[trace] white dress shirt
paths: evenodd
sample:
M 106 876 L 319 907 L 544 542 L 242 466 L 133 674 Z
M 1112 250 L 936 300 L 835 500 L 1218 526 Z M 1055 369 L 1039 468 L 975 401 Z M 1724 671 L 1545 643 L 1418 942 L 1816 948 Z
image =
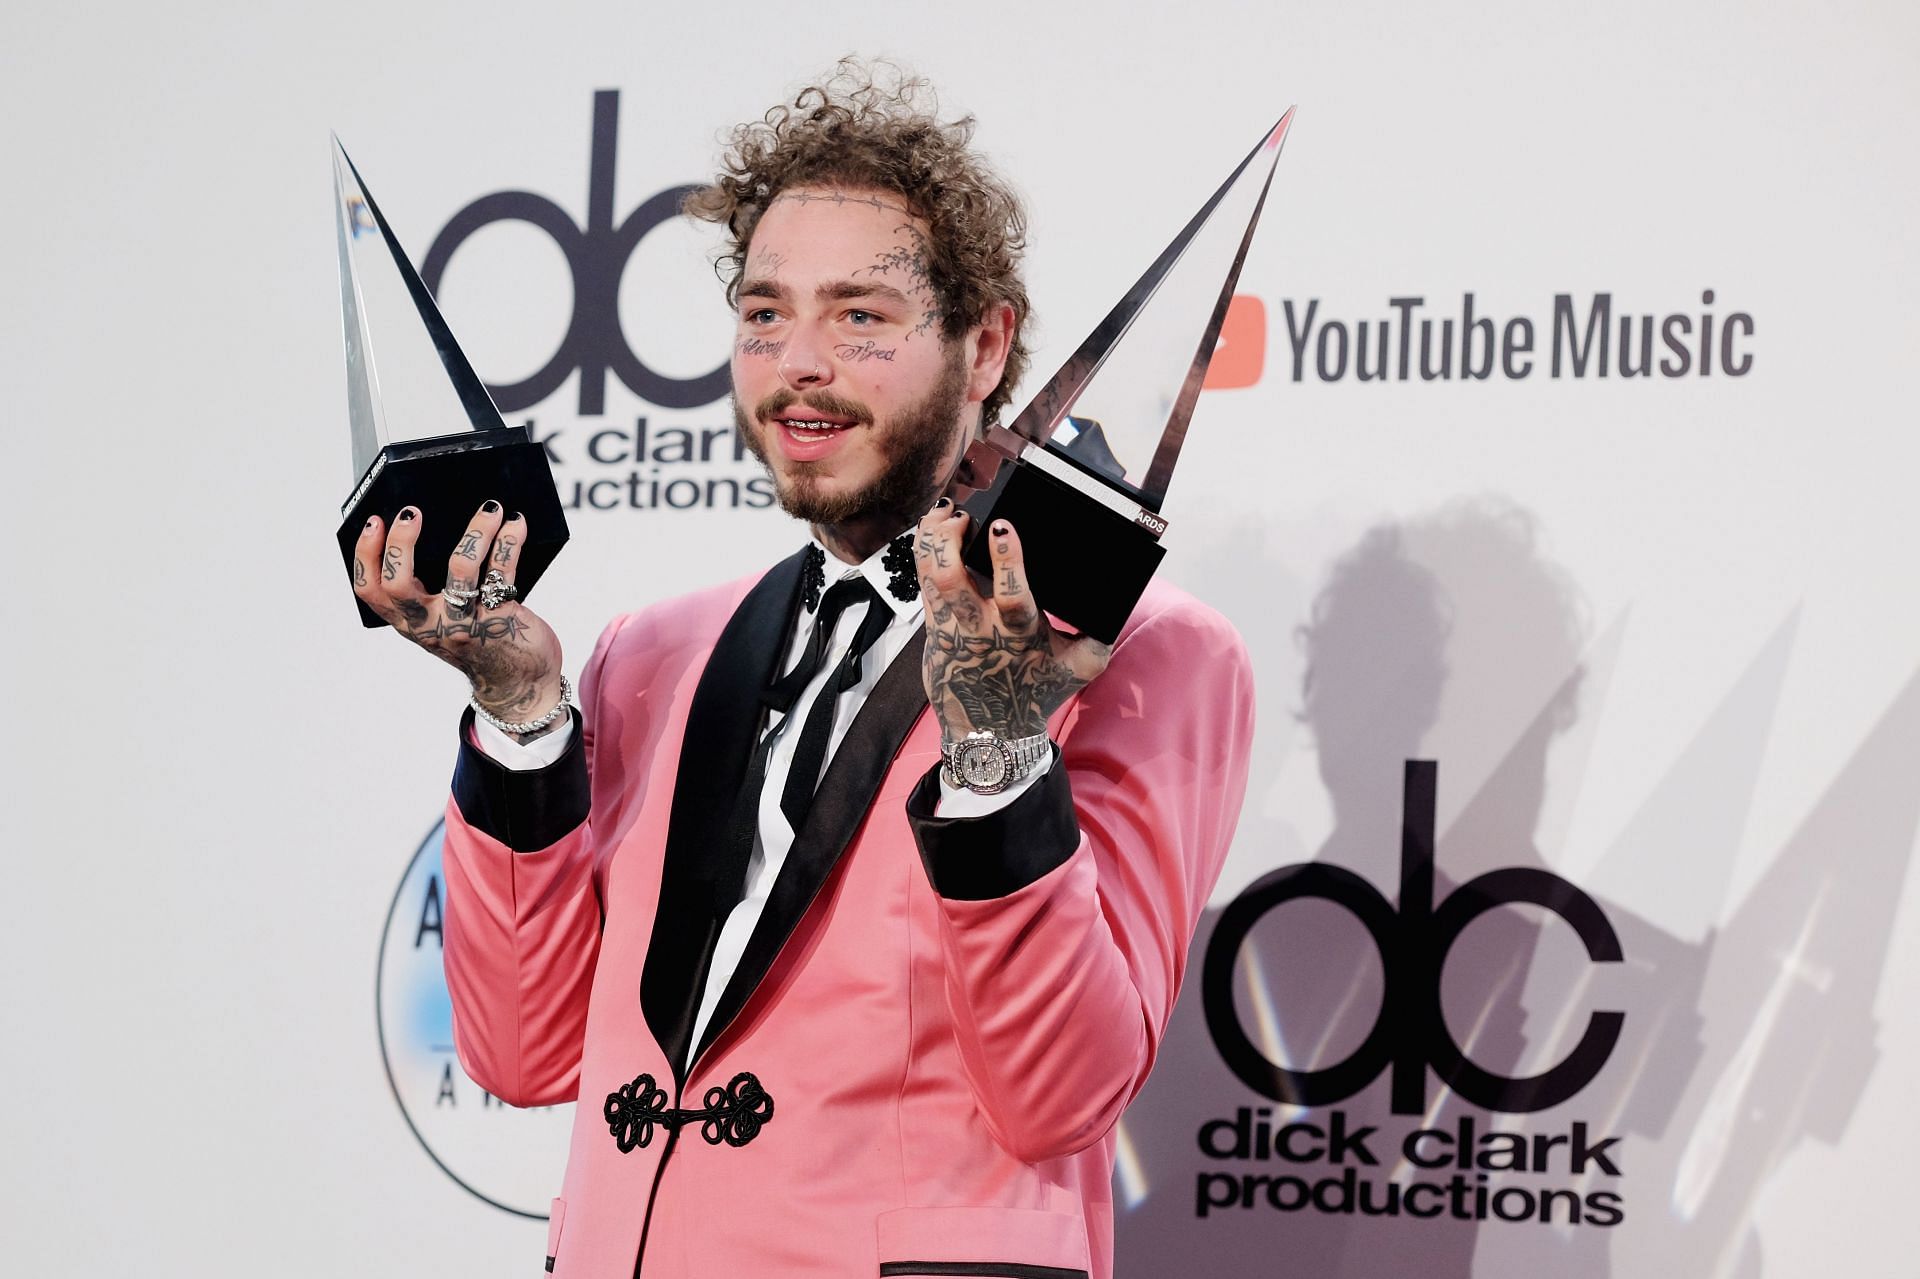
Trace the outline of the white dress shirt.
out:
M 796 836 L 780 804 L 800 734 L 797 728 L 841 662 L 869 608 L 891 608 L 893 620 L 862 658 L 860 681 L 838 697 L 822 776 L 849 728 L 883 674 L 924 623 L 924 608 L 918 592 L 904 602 L 889 590 L 891 573 L 882 565 L 885 547 L 856 566 L 840 561 L 814 538 L 827 558 L 828 583 L 864 575 L 881 602 L 846 609 L 837 620 L 822 668 L 800 694 L 787 718 L 769 711 L 759 733 L 763 736 L 792 720 L 779 734 L 770 754 L 759 803 L 757 833 L 748 864 L 743 895 L 726 920 L 717 941 L 689 1048 L 699 1043 L 714 1008 L 738 964 Z M 524 744 L 476 716 L 475 743 L 490 758 L 512 770 L 540 769 L 558 760 L 574 732 L 570 716 L 559 729 Z M 982 796 L 948 783 L 942 773 L 939 817 L 982 817 L 1012 802 L 1043 774 L 1037 770 L 997 795 Z M 815 609 L 804 609 L 789 641 L 782 673 L 797 666 L 811 632 Z

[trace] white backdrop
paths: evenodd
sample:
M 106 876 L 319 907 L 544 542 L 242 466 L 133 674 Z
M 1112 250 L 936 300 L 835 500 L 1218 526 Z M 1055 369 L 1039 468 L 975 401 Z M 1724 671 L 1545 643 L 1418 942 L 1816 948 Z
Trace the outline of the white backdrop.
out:
M 441 1097 L 421 948 L 433 829 L 451 762 L 458 677 L 354 623 L 330 535 L 348 480 L 326 133 L 338 129 L 416 262 L 456 211 L 489 191 L 533 191 L 584 221 L 594 91 L 619 90 L 613 217 L 710 170 L 719 132 L 852 50 L 899 55 L 932 77 L 1030 199 L 1038 375 L 1051 370 L 1268 121 L 1301 104 L 1242 289 L 1268 322 L 1260 381 L 1205 396 L 1170 500 L 1167 573 L 1231 615 L 1255 649 L 1262 701 L 1254 786 L 1159 1072 L 1127 1122 L 1121 1177 L 1121 1274 L 1910 1275 L 1920 1236 L 1905 1193 L 1920 1124 L 1902 1090 L 1920 1069 L 1911 855 L 1920 814 L 1920 606 L 1912 589 L 1912 416 L 1920 23 L 1909 5 L 1842 3 L 1799 11 L 1692 4 L 1326 4 L 956 8 L 373 5 L 34 9 L 4 19 L 7 306 L 0 330 L 9 419 L 5 854 L 0 1233 L 9 1264 L 63 1274 L 526 1274 L 538 1266 L 545 1226 L 483 1202 L 434 1161 L 503 1203 L 559 1181 L 552 1117 L 491 1112 L 470 1085 Z M 1437 981 L 1448 1027 L 1486 1069 L 1521 1076 L 1559 1061 L 1597 1008 L 1625 1012 L 1622 1041 L 1579 1095 L 1537 1115 L 1492 1115 L 1424 1074 L 1425 1117 L 1391 1110 L 1387 1075 L 1331 1106 L 1282 1107 L 1228 1074 L 1196 1006 L 1213 916 L 1274 868 L 1318 858 L 1398 894 L 1401 766 L 1411 756 L 1439 762 L 1437 897 L 1495 867 L 1548 870 L 1593 896 L 1619 936 L 1625 963 L 1589 966 L 1573 934 L 1536 908 L 1500 910 L 1468 928 Z M 705 501 L 754 476 L 752 464 L 625 460 L 599 430 L 722 428 L 727 409 L 649 406 L 608 375 L 602 414 L 582 415 L 577 377 L 523 413 L 556 439 L 563 491 L 610 478 L 617 509 L 572 512 L 573 541 L 539 591 L 576 667 L 608 615 L 772 562 L 798 531 L 778 513 Z M 1240 1175 L 1338 1177 L 1327 1162 L 1240 1164 L 1203 1148 L 1202 1127 L 1245 1106 L 1284 1121 L 1374 1125 L 1377 1186 L 1451 1177 L 1398 1166 L 1398 1140 L 1420 1126 L 1617 1137 L 1609 1169 L 1493 1172 L 1487 1186 L 1616 1195 L 1617 1225 L 1367 1217 L 1294 1202 Z M 1231 961 L 1238 1020 L 1263 1052 L 1304 1070 L 1333 1064 L 1361 1042 L 1385 980 L 1365 932 L 1325 902 L 1267 915 Z M 452 323 L 490 380 L 526 377 L 558 344 L 572 294 L 560 252 L 536 230 L 499 224 L 459 248 L 440 292 Z M 1533 324 L 1529 375 L 1422 380 L 1417 330 L 1408 379 L 1322 378 L 1315 345 L 1325 322 L 1454 320 L 1470 292 L 1476 315 Z M 621 281 L 620 321 L 650 366 L 689 378 L 723 360 L 728 322 L 696 230 L 669 226 L 644 240 Z M 1703 314 L 1752 317 L 1730 351 L 1747 372 L 1621 378 L 1619 321 L 1685 316 L 1695 344 Z M 1551 374 L 1557 296 L 1583 324 L 1600 293 L 1614 316 L 1609 375 Z M 634 509 L 627 497 L 684 475 L 704 494 L 696 509 Z M 383 1057 L 374 1000 L 385 935 L 389 1045 Z

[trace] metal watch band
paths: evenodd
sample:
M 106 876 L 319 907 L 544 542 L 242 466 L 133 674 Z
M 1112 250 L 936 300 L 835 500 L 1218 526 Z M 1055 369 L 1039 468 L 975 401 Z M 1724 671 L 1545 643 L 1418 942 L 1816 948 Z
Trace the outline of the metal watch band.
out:
M 943 744 L 942 777 L 951 785 L 985 795 L 997 794 L 1028 777 L 1041 762 L 1050 758 L 1052 745 L 1049 735 L 1045 732 L 1017 739 L 1003 739 L 989 732 L 977 731 L 958 741 Z M 1006 771 L 998 781 L 990 785 L 975 784 L 966 778 L 960 769 L 960 757 L 967 749 L 990 746 L 1000 751 L 1006 761 Z

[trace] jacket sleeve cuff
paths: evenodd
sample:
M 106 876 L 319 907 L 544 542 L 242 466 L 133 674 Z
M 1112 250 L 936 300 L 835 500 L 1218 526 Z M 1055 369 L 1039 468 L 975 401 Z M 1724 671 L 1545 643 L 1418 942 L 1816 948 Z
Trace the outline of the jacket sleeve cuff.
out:
M 453 799 L 466 823 L 516 852 L 534 852 L 551 846 L 586 821 L 590 807 L 590 789 L 577 709 L 571 710 L 575 727 L 564 753 L 549 766 L 528 770 L 512 770 L 490 758 L 473 743 L 473 712 L 469 708 L 460 720 L 459 749 L 452 785 Z
M 923 777 L 907 800 L 907 811 L 931 885 L 942 897 L 952 900 L 988 900 L 1007 896 L 1035 882 L 1065 863 L 1078 848 L 1080 836 L 1067 769 L 1057 760 L 1041 779 L 1006 806 L 983 816 L 962 818 L 935 816 L 941 795 L 938 763 Z

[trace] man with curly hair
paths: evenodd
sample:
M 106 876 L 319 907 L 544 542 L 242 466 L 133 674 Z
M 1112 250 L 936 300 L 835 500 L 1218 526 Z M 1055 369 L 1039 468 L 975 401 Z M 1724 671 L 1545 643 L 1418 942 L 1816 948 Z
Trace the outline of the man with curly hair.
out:
M 1217 615 L 1168 587 L 1151 589 L 1113 647 L 1057 630 L 1029 593 L 1017 529 L 989 529 L 994 576 L 980 584 L 959 563 L 969 519 L 942 496 L 968 443 L 1001 412 L 1025 363 L 1020 202 L 970 148 L 972 121 L 939 122 L 918 83 L 843 64 L 836 76 L 736 131 L 723 171 L 688 207 L 727 231 L 720 269 L 738 316 L 732 366 L 736 422 L 811 540 L 764 574 L 616 618 L 581 672 L 581 711 L 570 710 L 557 638 L 509 593 L 525 521 L 490 502 L 476 514 L 439 595 L 427 595 L 411 573 L 419 512 L 369 523 L 356 550 L 360 598 L 474 682 L 445 824 L 446 966 L 461 1062 L 486 1090 L 518 1106 L 579 1101 L 568 1169 L 550 1220 L 548 1270 L 570 1279 L 644 1276 L 1111 1275 L 1115 1123 L 1144 1080 L 1175 998 L 1195 922 L 1222 864 L 1245 786 L 1252 683 L 1240 640 Z M 947 748 L 965 743 L 975 764 L 957 772 Z

